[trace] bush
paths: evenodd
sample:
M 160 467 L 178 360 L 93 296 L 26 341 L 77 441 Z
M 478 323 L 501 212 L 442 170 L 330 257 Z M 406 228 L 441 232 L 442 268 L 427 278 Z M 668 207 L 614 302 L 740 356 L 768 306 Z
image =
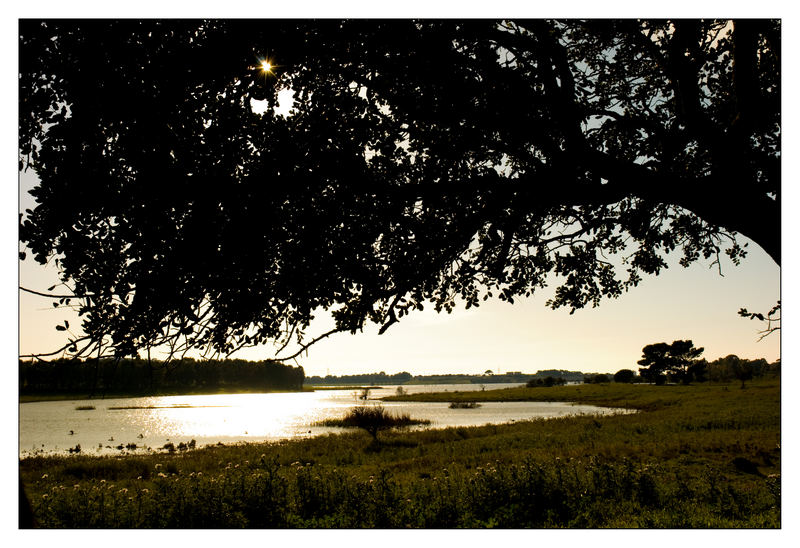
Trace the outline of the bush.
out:
M 635 375 L 634 371 L 627 369 L 622 369 L 617 372 L 613 375 L 614 382 L 619 383 L 629 383 L 633 382 Z
M 584 375 L 584 384 L 593 384 L 610 383 L 610 378 L 605 374 L 598 374 L 594 375 Z
M 562 385 L 566 384 L 565 378 L 548 376 L 543 379 L 539 378 L 530 379 L 525 385 L 530 388 L 543 386 L 547 387 L 551 387 L 557 385 Z

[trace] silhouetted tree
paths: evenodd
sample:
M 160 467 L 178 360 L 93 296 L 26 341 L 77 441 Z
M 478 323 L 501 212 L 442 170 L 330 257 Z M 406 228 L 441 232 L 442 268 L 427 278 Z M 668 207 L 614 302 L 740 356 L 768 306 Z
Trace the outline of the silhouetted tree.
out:
M 780 262 L 780 21 L 681 20 L 670 21 L 412 20 L 368 21 L 21 20 L 20 25 L 19 107 L 20 169 L 33 169 L 41 181 L 32 193 L 39 204 L 22 218 L 19 238 L 36 261 L 55 263 L 66 288 L 55 300 L 79 306 L 83 335 L 70 336 L 63 350 L 82 356 L 101 347 L 120 356 L 169 343 L 176 353 L 193 347 L 224 353 L 257 343 L 298 341 L 301 351 L 317 339 L 302 338 L 316 309 L 332 310 L 336 331 L 358 332 L 368 321 L 381 325 L 381 333 L 405 315 L 430 303 L 436 311 L 451 311 L 460 300 L 469 308 L 494 297 L 511 302 L 556 280 L 551 306 L 577 309 L 618 295 L 666 267 L 665 254 L 680 249 L 683 265 L 727 253 L 735 264 L 745 254 L 734 235 L 745 234 Z M 289 115 L 275 114 L 281 91 L 294 94 Z M 625 256 L 620 276 L 607 255 Z M 272 68 L 265 73 L 258 61 L 268 55 Z
M 614 382 L 619 383 L 632 383 L 635 376 L 635 372 L 629 369 L 621 369 L 614 374 L 613 378 Z
M 754 373 L 754 368 L 750 360 L 740 358 L 735 355 L 728 355 L 720 360 L 723 366 L 729 370 L 732 376 L 741 381 L 741 388 L 745 389 L 745 381 L 753 379 Z
M 706 382 L 708 379 L 708 362 L 704 359 L 699 359 L 690 364 L 687 369 L 687 378 L 696 382 Z
M 673 375 L 687 385 L 692 379 L 688 369 L 695 364 L 695 359 L 703 352 L 705 348 L 695 348 L 691 340 L 678 340 L 671 344 L 663 343 L 657 343 L 645 346 L 642 351 L 644 356 L 637 363 L 646 367 L 640 369 L 640 374 L 648 380 L 657 384 L 664 384 L 667 374 Z

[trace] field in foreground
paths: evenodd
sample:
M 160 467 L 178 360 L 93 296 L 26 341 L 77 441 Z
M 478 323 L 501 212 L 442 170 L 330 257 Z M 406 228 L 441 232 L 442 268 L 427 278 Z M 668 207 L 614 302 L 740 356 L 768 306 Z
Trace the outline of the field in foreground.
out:
M 780 381 L 763 379 L 742 389 L 737 385 L 648 386 L 616 384 L 514 389 L 465 394 L 417 395 L 413 398 L 570 401 L 639 409 L 639 414 L 540 420 L 505 425 L 412 432 L 383 432 L 375 442 L 365 431 L 296 441 L 207 448 L 173 454 L 118 457 L 34 457 L 20 460 L 21 477 L 40 527 L 526 527 L 780 527 Z

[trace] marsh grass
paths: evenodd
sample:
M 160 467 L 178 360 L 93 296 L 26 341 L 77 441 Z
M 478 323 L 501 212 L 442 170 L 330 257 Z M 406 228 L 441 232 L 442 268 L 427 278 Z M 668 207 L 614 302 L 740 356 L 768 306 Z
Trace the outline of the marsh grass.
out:
M 212 447 L 174 453 L 117 457 L 30 457 L 20 461 L 21 475 L 39 524 L 44 527 L 201 528 L 262 527 L 715 527 L 780 528 L 781 522 L 780 386 L 777 380 L 755 382 L 745 390 L 721 385 L 673 386 L 584 386 L 526 389 L 530 399 L 564 390 L 562 400 L 640 409 L 641 413 L 600 417 L 582 416 L 494 425 L 415 431 L 385 431 L 379 444 L 360 431 L 285 442 Z M 470 399 L 484 398 L 484 393 L 469 393 Z M 497 391 L 494 396 L 508 398 L 508 391 Z
M 336 427 L 356 427 L 367 431 L 375 440 L 379 431 L 416 425 L 430 424 L 430 420 L 420 419 L 412 419 L 407 412 L 397 415 L 389 412 L 381 405 L 361 405 L 349 409 L 343 418 L 330 418 L 319 422 L 319 426 Z
M 454 401 L 449 403 L 449 408 L 454 409 L 473 409 L 481 407 L 481 405 L 474 401 Z

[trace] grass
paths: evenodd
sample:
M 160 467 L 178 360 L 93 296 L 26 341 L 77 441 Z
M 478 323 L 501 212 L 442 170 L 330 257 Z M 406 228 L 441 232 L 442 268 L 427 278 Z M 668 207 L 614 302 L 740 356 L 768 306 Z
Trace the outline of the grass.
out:
M 474 401 L 464 401 L 460 400 L 458 401 L 454 401 L 450 402 L 449 408 L 454 409 L 473 409 L 481 407 L 481 405 Z
M 738 384 L 677 386 L 585 385 L 463 393 L 463 397 L 479 401 L 559 400 L 640 409 L 640 413 L 599 417 L 582 416 L 477 427 L 383 433 L 379 445 L 361 431 L 278 443 L 212 447 L 168 454 L 115 457 L 30 457 L 20 461 L 21 476 L 40 526 L 61 528 L 262 527 L 652 527 L 774 528 L 781 527 L 780 381 L 762 379 L 741 390 Z M 462 397 L 451 392 L 442 395 L 418 394 L 409 399 L 443 398 L 454 402 Z
M 412 419 L 407 413 L 396 415 L 389 413 L 380 405 L 363 405 L 350 408 L 343 418 L 330 418 L 319 422 L 318 426 L 339 427 L 356 427 L 366 430 L 375 440 L 379 431 L 416 425 L 430 424 L 430 420 Z

